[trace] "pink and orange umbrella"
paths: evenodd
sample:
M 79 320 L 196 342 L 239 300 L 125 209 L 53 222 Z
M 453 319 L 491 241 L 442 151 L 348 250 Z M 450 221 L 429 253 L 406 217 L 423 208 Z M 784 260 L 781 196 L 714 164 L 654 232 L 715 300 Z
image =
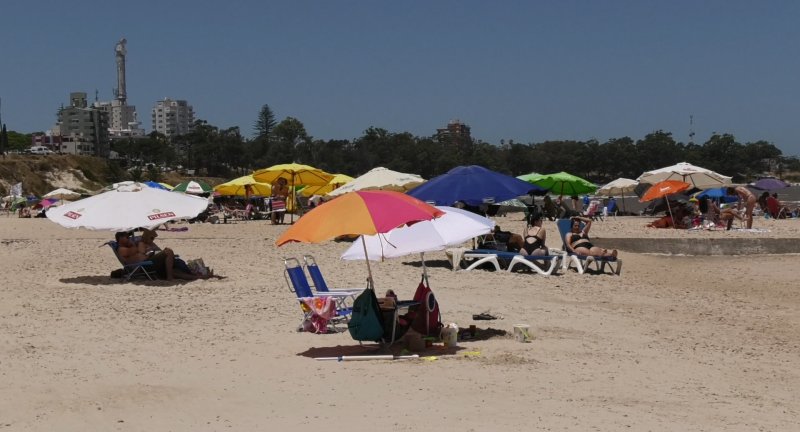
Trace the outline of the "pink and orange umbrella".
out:
M 275 241 L 278 246 L 291 242 L 320 243 L 344 235 L 373 235 L 387 232 L 400 226 L 426 220 L 431 220 L 444 214 L 444 212 L 415 198 L 398 192 L 374 190 L 364 190 L 345 194 L 321 205 L 303 216 Z M 372 287 L 372 277 L 369 260 L 366 260 L 369 276 L 369 283 Z

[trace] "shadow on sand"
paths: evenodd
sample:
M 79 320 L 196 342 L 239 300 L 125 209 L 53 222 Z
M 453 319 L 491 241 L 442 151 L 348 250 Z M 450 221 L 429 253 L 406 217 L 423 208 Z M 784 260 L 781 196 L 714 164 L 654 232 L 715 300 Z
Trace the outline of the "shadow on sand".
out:
M 68 284 L 85 284 L 98 286 L 102 285 L 111 286 L 115 285 L 122 286 L 126 285 L 153 286 L 171 286 L 182 285 L 190 281 L 176 279 L 172 281 L 158 280 L 151 281 L 146 279 L 133 279 L 127 282 L 122 279 L 117 279 L 106 276 L 90 275 L 92 276 L 79 276 L 59 279 L 60 282 Z

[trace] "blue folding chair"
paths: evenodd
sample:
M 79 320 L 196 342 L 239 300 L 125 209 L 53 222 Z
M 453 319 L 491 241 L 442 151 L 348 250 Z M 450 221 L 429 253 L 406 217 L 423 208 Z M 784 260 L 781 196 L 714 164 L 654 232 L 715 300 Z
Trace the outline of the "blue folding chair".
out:
M 320 292 L 314 293 L 312 290 L 302 266 L 297 258 L 284 258 L 284 262 L 285 268 L 284 273 L 284 277 L 290 290 L 295 294 L 302 306 L 302 298 L 315 297 L 328 297 L 333 298 L 336 303 L 336 318 L 330 321 L 335 328 L 338 322 L 342 321 L 347 322 L 348 318 L 352 313 L 352 309 L 343 304 L 343 299 L 352 296 L 348 293 L 340 293 L 332 292 L 326 293 Z M 303 322 L 311 317 L 313 312 L 301 307 L 304 313 Z M 302 328 L 302 321 L 299 327 Z
M 148 260 L 132 263 L 125 263 L 121 256 L 119 254 L 119 244 L 113 240 L 105 243 L 100 247 L 107 245 L 111 248 L 115 256 L 122 265 L 125 272 L 123 279 L 126 282 L 133 278 L 140 277 L 145 277 L 149 280 L 153 280 L 156 279 L 156 273 L 153 261 Z
M 340 296 L 343 298 L 352 298 L 353 300 L 367 288 L 330 289 L 325 280 L 320 269 L 313 256 L 309 255 L 304 255 L 303 258 L 306 270 L 310 277 L 313 284 L 312 288 L 319 294 L 324 293 Z

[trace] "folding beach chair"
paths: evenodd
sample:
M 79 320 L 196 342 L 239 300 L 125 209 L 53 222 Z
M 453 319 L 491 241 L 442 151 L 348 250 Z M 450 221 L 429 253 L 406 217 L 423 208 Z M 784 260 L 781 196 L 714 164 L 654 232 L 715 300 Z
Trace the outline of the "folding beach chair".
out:
M 348 306 L 344 303 L 348 297 L 355 301 L 355 297 L 362 293 L 365 288 L 330 289 L 325 280 L 320 269 L 313 256 L 309 255 L 304 255 L 303 257 L 305 268 L 313 283 L 312 288 L 319 294 L 335 295 L 341 299 L 342 306 Z
M 583 274 L 593 262 L 598 272 L 603 273 L 607 266 L 613 274 L 620 275 L 621 272 L 622 260 L 615 257 L 604 257 L 581 255 L 575 253 L 569 250 L 565 240 L 566 235 L 571 231 L 572 219 L 558 219 L 557 223 L 563 246 L 563 250 L 565 253 L 565 260 L 562 269 L 567 270 L 574 265 L 579 274 Z
M 303 302 L 302 298 L 324 297 L 328 297 L 336 300 L 336 317 L 330 321 L 334 327 L 339 322 L 348 320 L 348 316 L 352 313 L 352 309 L 343 305 L 343 300 L 352 296 L 348 293 L 337 293 L 333 292 L 325 293 L 313 293 L 309 284 L 302 266 L 297 258 L 284 258 L 284 277 L 289 288 L 296 296 L 301 305 L 304 315 L 301 323 L 298 329 L 303 329 L 303 323 L 312 317 L 313 311 L 308 309 Z
M 156 273 L 153 262 L 149 260 L 142 261 L 134 263 L 125 263 L 121 256 L 119 254 L 119 246 L 117 242 L 112 240 L 101 245 L 100 247 L 108 245 L 112 250 L 116 258 L 123 267 L 124 272 L 123 281 L 126 282 L 133 278 L 140 277 L 145 277 L 149 280 L 153 280 L 156 279 Z

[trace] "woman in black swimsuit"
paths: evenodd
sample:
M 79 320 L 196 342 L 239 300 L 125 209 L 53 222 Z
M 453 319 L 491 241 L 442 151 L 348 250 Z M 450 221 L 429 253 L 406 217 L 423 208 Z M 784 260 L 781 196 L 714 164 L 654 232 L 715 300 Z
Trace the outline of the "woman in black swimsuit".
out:
M 546 238 L 546 231 L 542 226 L 542 213 L 536 213 L 531 216 L 530 225 L 527 226 L 523 235 L 524 237 L 524 241 L 520 253 L 530 255 L 548 255 L 548 249 L 545 244 Z
M 617 257 L 617 250 L 610 250 L 594 246 L 589 239 L 588 235 L 592 222 L 591 218 L 581 217 L 573 217 L 571 220 L 571 232 L 567 233 L 564 240 L 569 250 L 579 255 L 602 257 Z M 581 222 L 586 223 L 581 230 Z

